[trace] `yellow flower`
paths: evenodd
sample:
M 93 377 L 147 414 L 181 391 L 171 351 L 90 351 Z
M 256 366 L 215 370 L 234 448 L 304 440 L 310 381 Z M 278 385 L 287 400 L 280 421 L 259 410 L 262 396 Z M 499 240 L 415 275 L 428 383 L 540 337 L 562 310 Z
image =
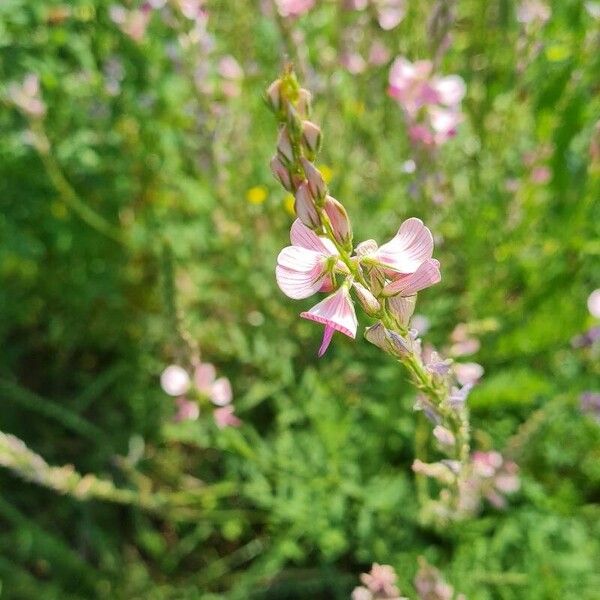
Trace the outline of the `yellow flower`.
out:
M 283 202 L 283 206 L 284 210 L 294 217 L 296 216 L 294 205 L 295 203 L 295 199 L 293 195 L 292 194 L 288 194 L 284 197 Z
M 268 194 L 267 190 L 264 186 L 254 186 L 249 189 L 246 194 L 246 198 L 249 203 L 256 205 L 262 204 L 266 199 Z
M 329 184 L 333 176 L 333 172 L 331 168 L 329 166 L 325 165 L 320 165 L 319 169 L 325 182 L 325 183 Z

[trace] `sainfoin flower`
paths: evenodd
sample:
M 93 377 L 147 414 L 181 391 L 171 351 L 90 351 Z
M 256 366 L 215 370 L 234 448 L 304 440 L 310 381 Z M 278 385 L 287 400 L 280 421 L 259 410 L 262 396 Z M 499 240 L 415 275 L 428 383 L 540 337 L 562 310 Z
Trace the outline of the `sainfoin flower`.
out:
M 338 253 L 333 243 L 329 240 L 318 236 L 298 219 L 292 225 L 290 235 L 292 245 L 285 248 L 281 251 L 277 259 L 276 276 L 277 282 L 281 290 L 289 297 L 295 299 L 301 299 L 309 297 L 318 291 L 328 291 L 332 290 L 330 274 Z
M 331 341 L 334 332 L 338 331 L 354 339 L 356 335 L 357 325 L 358 325 L 353 303 L 351 299 L 347 286 L 344 285 L 335 292 L 313 307 L 308 311 L 301 313 L 300 317 L 323 324 L 325 328 L 322 343 L 317 354 L 320 358 L 326 351 Z
M 201 363 L 195 368 L 194 375 L 194 381 L 199 392 L 207 396 L 210 401 L 217 406 L 225 406 L 231 402 L 233 396 L 230 381 L 225 377 L 216 378 L 216 371 L 214 366 L 209 363 Z
M 402 56 L 394 61 L 390 71 L 388 92 L 403 108 L 407 121 L 411 139 L 426 146 L 439 146 L 455 135 L 459 124 L 463 117 L 459 107 L 466 90 L 464 82 L 461 77 L 454 75 L 442 77 L 434 75 L 431 61 L 423 60 L 412 63 Z
M 242 422 L 239 418 L 235 416 L 234 409 L 232 405 L 228 405 L 215 409 L 213 413 L 213 417 L 218 428 L 222 429 L 226 427 L 236 427 L 240 426 Z
M 309 11 L 315 5 L 315 0 L 276 0 L 276 5 L 281 16 L 286 17 L 297 17 Z
M 361 574 L 360 578 L 363 585 L 355 588 L 352 593 L 352 600 L 407 600 L 400 597 L 400 592 L 396 585 L 397 576 L 392 566 L 374 563 L 370 572 Z

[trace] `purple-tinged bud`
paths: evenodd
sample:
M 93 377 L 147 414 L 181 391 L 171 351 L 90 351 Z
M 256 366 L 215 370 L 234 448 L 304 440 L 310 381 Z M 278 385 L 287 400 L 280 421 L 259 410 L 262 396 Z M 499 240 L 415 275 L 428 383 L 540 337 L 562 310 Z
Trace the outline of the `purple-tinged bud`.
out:
M 292 142 L 288 131 L 286 127 L 282 127 L 280 131 L 277 146 L 277 152 L 278 156 L 284 165 L 289 165 L 293 164 L 294 160 L 294 154 Z
M 386 283 L 385 273 L 382 269 L 376 266 L 372 266 L 368 271 L 369 278 L 370 284 L 370 288 L 375 295 L 380 295 Z
M 309 190 L 317 205 L 319 205 L 326 195 L 328 190 L 321 173 L 314 165 L 314 164 L 302 156 L 301 161 L 305 175 L 307 179 Z
M 293 191 L 294 189 L 293 181 L 288 170 L 277 156 L 274 156 L 270 163 L 271 170 L 273 174 L 287 191 Z
M 348 215 L 345 209 L 341 203 L 331 196 L 326 196 L 323 208 L 329 218 L 332 228 L 333 234 L 337 242 L 343 246 L 350 247 L 352 240 L 352 230 Z
M 272 110 L 278 113 L 281 110 L 282 106 L 281 87 L 282 83 L 280 79 L 277 79 L 269 86 L 266 92 L 266 99 L 268 103 Z
M 381 305 L 375 296 L 364 286 L 357 282 L 353 282 L 354 291 L 362 307 L 369 316 L 375 317 L 381 309 Z
M 321 223 L 314 201 L 309 191 L 307 183 L 303 182 L 298 188 L 295 195 L 295 210 L 296 214 L 303 224 L 313 230 L 320 227 Z
M 446 462 L 426 463 L 416 458 L 412 465 L 412 469 L 415 473 L 424 475 L 434 479 L 445 485 L 451 485 L 456 481 L 456 476 L 451 467 Z
M 296 103 L 296 107 L 299 113 L 305 117 L 310 116 L 311 110 L 312 95 L 310 91 L 306 89 L 301 88 L 298 93 L 298 99 Z
M 437 425 L 433 430 L 433 434 L 434 436 L 442 446 L 446 446 L 450 447 L 455 444 L 455 437 L 453 433 L 449 430 L 441 425 Z
M 302 141 L 303 147 L 309 159 L 314 160 L 321 147 L 322 137 L 321 129 L 315 124 L 309 121 L 304 121 L 302 124 Z
M 370 342 L 386 352 L 400 358 L 405 356 L 410 353 L 410 349 L 409 342 L 395 332 L 386 329 L 381 322 L 380 322 L 366 329 L 365 334 L 365 338 Z

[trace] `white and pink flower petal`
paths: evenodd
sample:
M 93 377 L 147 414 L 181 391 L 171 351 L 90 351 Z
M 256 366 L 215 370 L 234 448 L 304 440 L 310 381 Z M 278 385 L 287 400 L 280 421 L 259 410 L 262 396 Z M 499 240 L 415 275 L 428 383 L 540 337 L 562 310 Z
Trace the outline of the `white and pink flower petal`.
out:
M 400 273 L 408 274 L 414 273 L 423 262 L 432 258 L 434 242 L 431 232 L 419 218 L 410 218 L 403 222 L 397 234 L 388 242 L 384 244 L 375 252 L 374 257 L 380 262 Z
M 390 283 L 384 289 L 384 294 L 388 296 L 411 296 L 422 290 L 435 284 L 441 280 L 441 276 L 438 261 L 434 259 L 428 259 L 420 265 L 414 273 L 401 277 Z
M 299 247 L 317 252 L 327 256 L 338 254 L 337 250 L 332 242 L 328 239 L 319 237 L 312 230 L 307 227 L 297 218 L 291 226 L 290 235 L 290 239 L 293 246 Z

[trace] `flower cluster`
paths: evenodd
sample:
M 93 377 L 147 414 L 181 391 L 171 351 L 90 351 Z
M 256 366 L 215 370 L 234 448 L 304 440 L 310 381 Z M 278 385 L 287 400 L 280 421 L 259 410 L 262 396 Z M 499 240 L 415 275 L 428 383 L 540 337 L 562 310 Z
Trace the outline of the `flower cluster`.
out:
M 397 576 L 392 566 L 373 563 L 370 573 L 364 573 L 360 575 L 361 582 L 365 585 L 354 588 L 351 597 L 352 600 L 408 600 L 400 596 L 400 591 L 396 586 Z
M 28 117 L 34 119 L 40 119 L 46 115 L 46 106 L 41 97 L 40 84 L 38 76 L 33 73 L 28 73 L 21 83 L 13 83 L 8 86 L 8 96 L 10 101 L 23 113 Z
M 391 66 L 389 78 L 389 95 L 399 103 L 403 110 L 407 122 L 409 134 L 412 140 L 427 148 L 438 147 L 454 136 L 463 118 L 461 111 L 461 103 L 466 91 L 463 79 L 458 74 L 441 77 L 433 74 L 433 63 L 428 60 L 422 60 L 412 63 L 404 57 L 398 57 Z
M 400 592 L 396 585 L 397 575 L 392 566 L 374 563 L 370 572 L 361 574 L 360 578 L 363 585 L 355 588 L 352 593 L 351 600 L 408 600 L 400 596 Z M 465 596 L 461 594 L 456 595 L 453 587 L 445 581 L 440 571 L 428 563 L 423 557 L 419 557 L 419 568 L 414 580 L 414 587 L 419 600 L 465 600 Z
M 231 403 L 233 396 L 229 380 L 225 377 L 216 377 L 215 367 L 209 363 L 198 362 L 193 369 L 192 377 L 183 367 L 176 365 L 171 365 L 164 369 L 160 378 L 161 386 L 164 392 L 176 398 L 177 412 L 175 416 L 175 421 L 190 420 L 196 420 L 200 414 L 201 405 L 214 405 L 213 417 L 217 427 L 222 428 L 229 426 L 239 426 L 242 422 L 234 415 L 234 409 Z

